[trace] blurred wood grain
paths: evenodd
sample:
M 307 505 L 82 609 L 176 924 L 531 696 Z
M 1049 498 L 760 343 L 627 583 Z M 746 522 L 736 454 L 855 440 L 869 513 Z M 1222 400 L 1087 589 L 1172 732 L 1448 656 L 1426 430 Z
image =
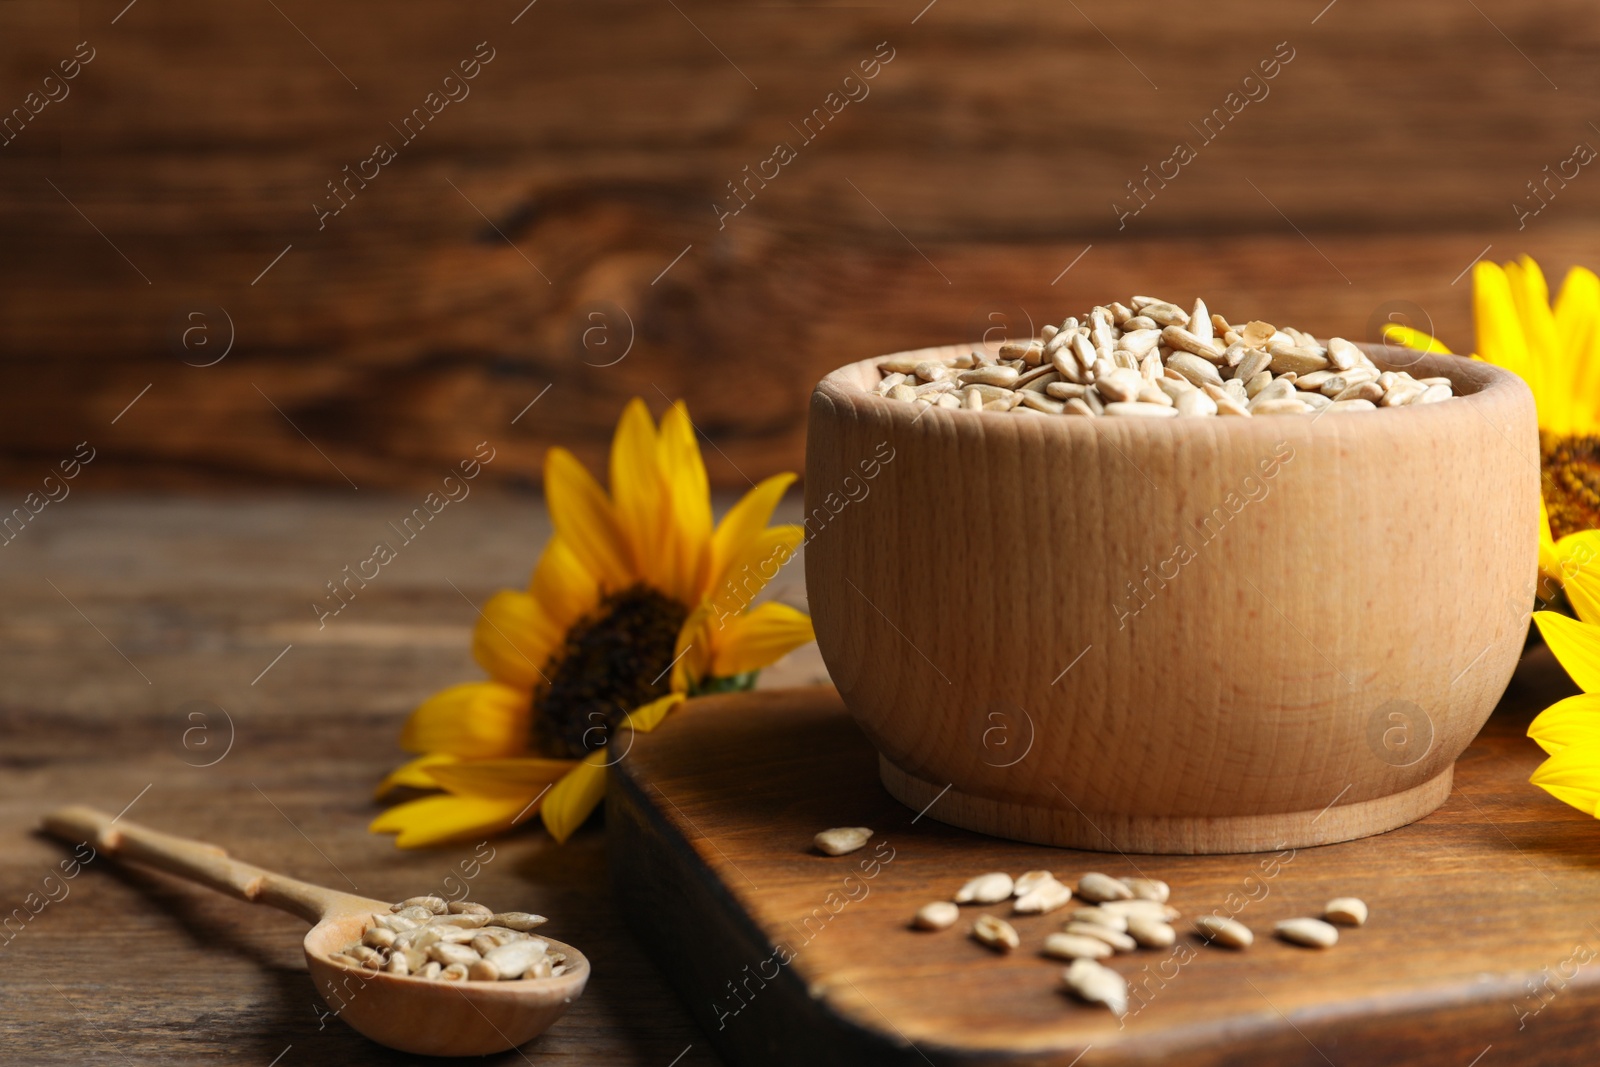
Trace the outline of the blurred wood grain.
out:
M 704 434 L 713 478 L 730 487 L 800 463 L 806 394 L 825 370 L 873 353 L 971 338 L 998 324 L 1015 331 L 1142 289 L 1366 340 L 1392 314 L 1470 349 L 1470 262 L 1533 252 L 1557 279 L 1570 263 L 1598 260 L 1600 182 L 1569 161 L 1577 144 L 1594 144 L 1600 28 L 1578 2 L 1381 4 L 1231 0 L 1207 5 L 897 2 L 876 7 L 527 1 L 228 5 L 13 0 L 0 5 L 0 117 L 21 108 L 0 158 L 0 481 L 30 487 L 83 439 L 102 448 L 93 473 L 104 485 L 428 486 L 485 439 L 503 451 L 486 478 L 534 484 L 544 448 L 561 441 L 597 463 L 624 399 L 684 397 Z M 33 116 L 28 99 L 83 41 L 95 56 Z M 386 166 L 364 164 L 382 142 L 395 152 Z M 1181 143 L 1195 152 L 1184 166 L 1166 163 Z M 475 53 L 493 57 L 462 78 Z

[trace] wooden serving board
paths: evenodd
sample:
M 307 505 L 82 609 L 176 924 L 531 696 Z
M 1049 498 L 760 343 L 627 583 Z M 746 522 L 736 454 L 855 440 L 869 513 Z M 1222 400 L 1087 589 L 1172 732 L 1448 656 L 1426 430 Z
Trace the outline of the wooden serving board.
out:
M 1451 798 L 1432 817 L 1388 834 L 1333 846 L 1253 855 L 1153 856 L 1051 849 L 988 838 L 940 824 L 937 801 L 921 818 L 881 788 L 876 756 L 830 688 L 760 692 L 698 701 L 636 744 L 612 776 L 607 808 L 609 862 L 619 903 L 661 968 L 726 1059 L 738 1064 L 1134 1064 L 1415 1065 L 1594 1064 L 1600 1046 L 1600 825 L 1526 783 L 1541 754 L 1524 735 L 1528 719 L 1566 684 L 1546 654 L 1537 653 L 1531 682 L 1526 667 L 1490 724 L 1459 762 Z M 966 876 L 1043 868 L 1073 881 L 1087 870 L 1164 878 L 1184 916 L 1175 948 L 1118 956 L 1108 962 L 1134 986 L 1130 1014 L 1123 1019 L 1068 999 L 1060 985 L 1061 964 L 1039 956 L 1039 945 L 1063 915 L 1016 918 L 1023 948 L 1000 957 L 967 936 L 976 906 L 946 932 L 913 932 L 906 921 L 923 902 L 949 897 Z M 1292 947 L 1269 936 L 1275 920 L 1311 914 L 1336 895 L 1359 895 L 1371 905 L 1372 920 L 1326 952 Z M 1201 944 L 1186 919 L 1210 910 L 1231 913 L 1257 931 L 1254 948 L 1238 953 Z M 869 825 L 873 842 L 853 855 L 832 859 L 811 850 L 813 833 L 837 825 Z

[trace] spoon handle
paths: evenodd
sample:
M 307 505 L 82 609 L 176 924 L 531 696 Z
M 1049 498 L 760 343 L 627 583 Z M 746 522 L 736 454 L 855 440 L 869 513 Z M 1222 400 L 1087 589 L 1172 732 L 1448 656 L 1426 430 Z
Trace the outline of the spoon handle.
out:
M 271 905 L 314 923 L 331 914 L 388 909 L 386 904 L 287 877 L 231 858 L 218 846 L 156 831 L 84 806 L 70 806 L 47 815 L 42 826 L 51 835 L 72 843 L 87 841 L 100 851 L 118 858 L 136 861 L 204 885 L 247 902 Z

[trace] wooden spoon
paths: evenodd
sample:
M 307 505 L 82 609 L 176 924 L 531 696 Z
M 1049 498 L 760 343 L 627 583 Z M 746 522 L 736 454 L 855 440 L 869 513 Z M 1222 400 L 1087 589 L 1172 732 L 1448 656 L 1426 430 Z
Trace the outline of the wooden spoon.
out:
M 292 879 L 233 859 L 220 847 L 151 830 L 80 805 L 50 813 L 42 825 L 47 832 L 70 843 L 89 842 L 102 853 L 155 867 L 251 903 L 269 904 L 315 924 L 304 939 L 305 957 L 315 987 L 335 1014 L 362 1034 L 385 1046 L 413 1053 L 444 1056 L 484 1055 L 514 1048 L 546 1030 L 583 991 L 591 970 L 586 957 L 574 947 L 546 938 L 552 950 L 565 954 L 566 972 L 552 978 L 497 981 L 441 981 L 354 968 L 333 961 L 330 956 L 361 937 L 375 913 L 389 913 L 389 904 Z

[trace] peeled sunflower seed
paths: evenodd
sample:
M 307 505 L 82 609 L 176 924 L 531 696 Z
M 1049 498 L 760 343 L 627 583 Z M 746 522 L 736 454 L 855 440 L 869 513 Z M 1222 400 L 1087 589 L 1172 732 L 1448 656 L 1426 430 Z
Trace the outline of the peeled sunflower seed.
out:
M 361 940 L 362 944 L 375 949 L 392 947 L 397 936 L 394 931 L 376 925 L 367 929 L 363 934 Z
M 1127 933 L 1138 945 L 1148 948 L 1164 948 L 1173 946 L 1176 940 L 1176 931 L 1169 924 L 1144 916 L 1135 916 L 1128 920 Z
M 1329 922 L 1353 926 L 1363 926 L 1369 914 L 1367 905 L 1359 898 L 1341 897 L 1329 901 L 1325 907 L 1323 918 Z
M 1209 942 L 1235 949 L 1245 949 L 1253 943 L 1253 932 L 1243 924 L 1233 919 L 1212 915 L 1203 915 L 1195 918 L 1195 928 Z
M 414 907 L 425 907 L 433 914 L 444 914 L 448 908 L 447 902 L 442 898 L 435 896 L 414 896 L 391 906 L 391 911 L 398 913 L 404 909 Z
M 427 954 L 429 958 L 439 962 L 447 967 L 453 964 L 468 966 L 474 961 L 480 958 L 479 954 L 470 947 L 466 945 L 438 942 L 428 947 Z
M 1030 870 L 1016 877 L 1013 888 L 1013 894 L 1018 897 L 1024 896 L 1038 884 L 1048 881 L 1055 881 L 1053 873 L 1046 870 Z
M 1273 415 L 1306 413 L 1312 410 L 1311 405 L 1302 400 L 1291 398 L 1275 398 L 1263 401 L 1259 400 L 1251 404 L 1250 409 L 1254 415 Z
M 831 856 L 840 856 L 858 850 L 871 839 L 873 831 L 868 827 L 840 827 L 821 831 L 814 836 L 813 842 L 818 851 Z
M 1077 890 L 1078 896 L 1087 901 L 1094 902 L 1107 902 L 1133 899 L 1134 891 L 1121 881 L 1099 872 L 1090 872 L 1081 877 Z
M 1197 298 L 1192 313 L 1167 300 L 1143 297 L 1136 309 L 1114 301 L 1040 330 L 1040 338 L 1004 342 L 992 352 L 986 344 L 956 358 L 928 359 L 913 354 L 879 360 L 876 394 L 916 406 L 919 415 L 932 407 L 1015 413 L 1032 419 L 1056 415 L 1172 418 L 1319 413 L 1326 410 L 1368 410 L 1362 405 L 1333 408 L 1329 401 L 1360 399 L 1382 407 L 1426 405 L 1453 397 L 1453 384 L 1447 376 L 1413 377 L 1406 371 L 1383 371 L 1357 346 L 1336 336 L 1324 342 L 1305 331 L 1255 320 L 1237 327 Z M 1160 383 L 1174 378 L 1199 387 L 1230 385 L 1226 395 L 1188 396 Z M 1045 392 L 1056 384 L 1082 387 L 1084 392 Z M 1376 380 L 1377 389 L 1346 395 L 1354 386 Z M 1249 404 L 1271 384 L 1279 389 L 1262 397 L 1263 408 Z M 1305 405 L 1269 403 L 1293 398 Z
M 1064 906 L 1072 900 L 1073 894 L 1072 889 L 1056 880 L 1053 876 L 1031 883 L 1027 892 L 1017 897 L 1013 906 L 1014 912 L 1018 914 L 1046 914 Z
M 1103 902 L 1100 906 L 1104 911 L 1130 919 L 1135 916 L 1145 916 L 1168 922 L 1180 917 L 1180 912 L 1169 904 L 1140 899 L 1124 899 Z
M 1014 883 L 1010 875 L 1003 872 L 992 872 L 971 879 L 958 890 L 953 899 L 957 904 L 972 903 L 987 904 L 998 903 L 1012 896 L 1014 889 Z
M 1119 915 L 1099 907 L 1075 909 L 1068 917 L 1068 921 L 1093 923 L 1118 932 L 1124 932 L 1128 929 L 1129 921 L 1125 916 Z
M 1113 947 L 1101 939 L 1070 933 L 1063 932 L 1046 935 L 1042 950 L 1045 955 L 1055 958 L 1073 960 L 1082 958 L 1095 959 L 1107 958 L 1113 954 Z
M 920 930 L 942 930 L 954 924 L 959 916 L 959 909 L 956 904 L 948 901 L 935 901 L 925 905 L 916 912 L 912 922 L 913 927 Z
M 1275 926 L 1275 933 L 1282 939 L 1291 943 L 1307 947 L 1327 948 L 1337 943 L 1339 937 L 1338 930 L 1330 924 L 1322 920 L 1313 918 L 1295 918 L 1278 922 Z
M 1008 952 L 1018 947 L 1020 943 L 1020 939 L 1015 930 L 1010 924 L 994 916 L 988 914 L 979 916 L 972 929 L 972 936 L 982 944 L 1000 952 Z
M 548 943 L 540 939 L 531 939 L 524 941 L 513 942 L 494 949 L 483 958 L 496 968 L 497 977 L 503 979 L 514 979 L 522 976 L 547 956 Z
M 1170 886 L 1165 882 L 1159 879 L 1142 878 L 1123 878 L 1119 880 L 1130 889 L 1134 898 L 1148 900 L 1163 904 L 1170 898 Z
M 1119 1016 L 1127 1012 L 1127 985 L 1125 980 L 1116 972 L 1090 959 L 1081 958 L 1076 960 L 1064 971 L 1063 978 L 1066 986 L 1073 994 L 1087 1002 L 1104 1006 Z
M 544 917 L 520 911 L 496 913 L 486 906 L 469 901 L 448 902 L 438 897 L 416 897 L 392 906 L 389 913 L 375 913 L 358 940 L 329 957 L 343 965 L 383 971 L 392 975 L 424 979 L 489 981 L 506 979 L 550 977 L 565 960 L 561 953 L 548 953 L 548 943 L 525 932 L 545 922 Z
M 383 965 L 384 958 L 377 950 L 360 943 L 345 948 L 343 955 L 355 959 L 361 966 L 376 970 Z
M 1136 941 L 1126 933 L 1120 933 L 1102 925 L 1090 922 L 1068 922 L 1062 930 L 1066 934 L 1089 937 L 1102 941 L 1115 950 L 1121 952 L 1133 952 L 1137 946 Z

